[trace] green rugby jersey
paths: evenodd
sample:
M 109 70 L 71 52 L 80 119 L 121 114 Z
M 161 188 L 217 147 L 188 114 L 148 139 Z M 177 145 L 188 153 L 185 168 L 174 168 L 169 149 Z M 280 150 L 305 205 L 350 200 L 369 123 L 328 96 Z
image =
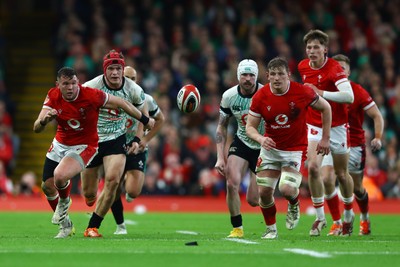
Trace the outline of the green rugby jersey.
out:
M 127 119 L 129 116 L 122 108 L 114 109 L 101 108 L 99 113 L 98 126 L 97 125 L 98 130 L 99 142 L 102 142 L 116 139 L 118 137 L 126 133 L 127 127 Z M 106 84 L 105 80 L 104 75 L 100 75 L 85 83 L 84 86 L 92 87 L 97 88 L 107 93 L 124 99 L 131 103 L 140 110 L 144 107 L 145 95 L 143 89 L 138 85 L 134 82 L 128 79 L 124 78 L 121 88 L 117 89 L 110 89 Z
M 236 120 L 238 127 L 236 134 L 241 141 L 249 147 L 253 149 L 260 149 L 260 144 L 247 136 L 246 131 L 246 122 L 251 101 L 252 97 L 259 88 L 264 86 L 258 83 L 256 91 L 252 95 L 246 96 L 242 95 L 239 90 L 239 85 L 236 85 L 225 91 L 222 97 L 220 107 L 220 114 L 231 117 L 234 116 Z M 261 120 L 258 130 L 260 134 L 264 135 L 265 131 L 264 120 Z

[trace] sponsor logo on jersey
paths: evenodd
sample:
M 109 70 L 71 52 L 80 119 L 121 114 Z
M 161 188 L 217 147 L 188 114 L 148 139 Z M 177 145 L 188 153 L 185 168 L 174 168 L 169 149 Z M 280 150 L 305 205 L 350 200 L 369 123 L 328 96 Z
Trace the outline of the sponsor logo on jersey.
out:
M 287 115 L 283 114 L 280 114 L 275 117 L 275 122 L 280 125 L 283 125 L 287 123 L 288 122 L 288 118 Z
M 238 105 L 233 105 L 232 108 L 232 110 L 237 111 L 241 111 L 241 107 Z
M 229 152 L 236 152 L 237 148 L 238 147 L 230 147 Z

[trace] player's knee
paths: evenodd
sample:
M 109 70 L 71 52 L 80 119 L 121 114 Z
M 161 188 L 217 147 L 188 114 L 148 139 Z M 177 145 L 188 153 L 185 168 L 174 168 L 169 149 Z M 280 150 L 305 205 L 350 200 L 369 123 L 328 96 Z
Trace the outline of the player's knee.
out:
M 237 192 L 239 191 L 240 181 L 239 183 L 236 179 L 232 178 L 228 178 L 226 181 L 227 190 L 230 192 Z
M 141 191 L 142 190 L 138 190 L 134 189 L 136 190 L 126 190 L 126 192 L 130 198 L 136 198 L 140 195 Z
M 58 193 L 54 185 L 53 179 L 49 179 L 44 182 L 42 182 L 41 187 L 41 188 L 43 192 L 46 196 L 52 196 Z
M 336 174 L 337 180 L 338 178 L 339 183 L 344 184 L 346 184 L 347 180 L 348 182 L 348 177 L 346 176 L 344 172 L 340 171 L 341 172 L 337 172 Z
M 309 177 L 311 178 L 314 177 L 318 177 L 320 172 L 320 166 L 316 163 L 318 162 L 310 162 L 308 166 Z
M 97 195 L 97 192 L 96 192 L 92 190 L 88 191 L 90 190 L 86 191 L 83 191 L 82 194 L 86 199 L 95 199 Z
M 281 176 L 279 184 L 279 189 L 283 196 L 286 197 L 290 197 L 297 194 L 301 183 L 302 177 L 300 173 L 283 171 L 281 174 Z
M 248 203 L 251 207 L 255 207 L 259 206 L 259 200 L 255 201 L 253 200 L 249 200 L 247 201 Z
M 105 180 L 104 187 L 110 190 L 112 190 L 116 192 L 118 185 L 119 187 L 120 181 L 119 177 L 109 176 L 111 177 L 106 177 Z
M 255 207 L 259 205 L 259 198 L 257 197 L 246 197 L 246 200 L 249 205 L 253 207 Z
M 358 188 L 354 187 L 354 194 L 358 199 L 362 199 L 364 196 L 366 191 L 362 188 Z

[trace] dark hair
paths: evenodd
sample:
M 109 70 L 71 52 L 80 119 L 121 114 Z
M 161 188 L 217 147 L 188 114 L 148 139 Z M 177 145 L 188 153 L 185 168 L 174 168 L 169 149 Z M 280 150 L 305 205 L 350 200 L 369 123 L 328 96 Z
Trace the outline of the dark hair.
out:
M 73 68 L 67 67 L 62 67 L 57 73 L 57 79 L 61 78 L 63 76 L 71 79 L 78 74 L 76 72 Z
M 311 30 L 304 36 L 303 41 L 306 45 L 309 41 L 314 40 L 318 40 L 322 45 L 327 46 L 329 42 L 329 35 L 324 32 L 320 30 L 316 29 L 312 30 Z
M 276 57 L 269 61 L 269 62 L 267 66 L 267 71 L 269 71 L 271 69 L 277 69 L 282 68 L 286 69 L 287 73 L 289 73 L 289 68 L 288 63 L 286 59 L 282 57 Z
M 350 59 L 346 56 L 342 54 L 338 54 L 334 56 L 331 58 L 339 62 L 344 62 L 349 65 L 350 65 Z

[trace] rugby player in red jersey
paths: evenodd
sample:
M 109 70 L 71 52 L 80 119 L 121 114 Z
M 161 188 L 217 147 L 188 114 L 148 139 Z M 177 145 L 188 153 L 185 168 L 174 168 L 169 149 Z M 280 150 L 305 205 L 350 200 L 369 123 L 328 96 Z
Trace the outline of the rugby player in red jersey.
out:
M 335 173 L 340 185 L 344 204 L 344 218 L 342 235 L 349 236 L 352 232 L 354 219 L 353 204 L 353 182 L 348 170 L 349 149 L 348 128 L 348 117 L 347 104 L 354 102 L 354 95 L 349 81 L 345 73 L 339 63 L 327 56 L 329 38 L 327 34 L 319 30 L 310 30 L 303 38 L 306 48 L 307 59 L 302 60 L 298 65 L 298 69 L 304 84 L 311 86 L 316 92 L 330 103 L 332 110 L 332 121 L 330 137 L 330 148 L 333 159 Z M 317 145 L 321 137 L 321 119 L 319 115 L 316 111 L 309 109 L 307 118 L 308 130 L 308 151 L 307 155 L 308 173 L 308 178 L 312 201 L 316 212 L 316 219 L 309 232 L 310 236 L 319 236 L 323 228 L 326 227 L 326 220 L 324 210 L 324 188 L 320 173 L 322 157 L 318 152 Z
M 359 235 L 369 235 L 371 231 L 369 213 L 369 205 L 368 194 L 362 183 L 366 157 L 366 145 L 365 132 L 363 128 L 364 116 L 364 112 L 374 121 L 374 137 L 371 141 L 370 146 L 373 152 L 379 150 L 382 146 L 381 138 L 382 138 L 384 126 L 384 120 L 377 106 L 367 91 L 359 84 L 350 81 L 354 95 L 354 102 L 349 105 L 349 112 L 348 117 L 349 123 L 350 145 L 349 171 L 354 183 L 354 192 L 355 198 L 360 210 L 360 224 Z M 334 174 L 332 158 L 330 154 L 323 158 L 321 174 L 324 182 L 325 194 L 325 198 L 334 223 L 332 225 L 328 235 L 335 236 L 342 234 L 342 227 L 341 216 L 339 207 L 338 194 L 335 186 L 336 178 Z M 338 61 L 348 78 L 350 74 L 350 60 L 347 56 L 339 54 L 332 57 L 334 60 Z
M 71 204 L 70 192 L 71 186 L 70 179 L 80 173 L 87 166 L 97 153 L 98 147 L 97 121 L 100 108 L 121 108 L 134 117 L 141 120 L 144 124 L 148 123 L 152 127 L 152 122 L 135 107 L 130 103 L 120 98 L 107 94 L 100 90 L 80 85 L 75 70 L 67 67 L 63 67 L 58 71 L 57 76 L 56 87 L 50 89 L 47 95 L 42 108 L 34 124 L 33 129 L 35 133 L 41 133 L 49 122 L 56 120 L 58 124 L 55 137 L 46 155 L 44 166 L 42 188 L 50 205 L 55 212 L 52 218 L 52 223 L 60 225 L 60 230 L 55 238 L 64 238 L 74 234 L 74 227 L 68 216 L 68 210 Z
M 256 169 L 260 200 L 259 204 L 266 224 L 266 232 L 262 235 L 262 239 L 276 239 L 278 235 L 276 224 L 276 208 L 273 195 L 279 180 L 279 191 L 288 201 L 288 211 L 286 219 L 286 226 L 290 231 L 296 227 L 300 219 L 299 194 L 299 189 L 302 179 L 300 169 L 306 157 L 307 143 L 307 131 L 306 116 L 308 108 L 316 110 L 321 118 L 321 138 L 317 143 L 316 147 L 321 156 L 329 153 L 329 136 L 331 121 L 331 108 L 327 101 L 316 94 L 314 90 L 307 86 L 291 81 L 287 60 L 278 57 L 270 61 L 267 67 L 267 72 L 269 83 L 263 87 L 253 96 L 247 121 L 246 130 L 247 135 L 261 145 L 261 150 Z M 263 119 L 265 123 L 265 135 L 260 134 L 257 128 Z

